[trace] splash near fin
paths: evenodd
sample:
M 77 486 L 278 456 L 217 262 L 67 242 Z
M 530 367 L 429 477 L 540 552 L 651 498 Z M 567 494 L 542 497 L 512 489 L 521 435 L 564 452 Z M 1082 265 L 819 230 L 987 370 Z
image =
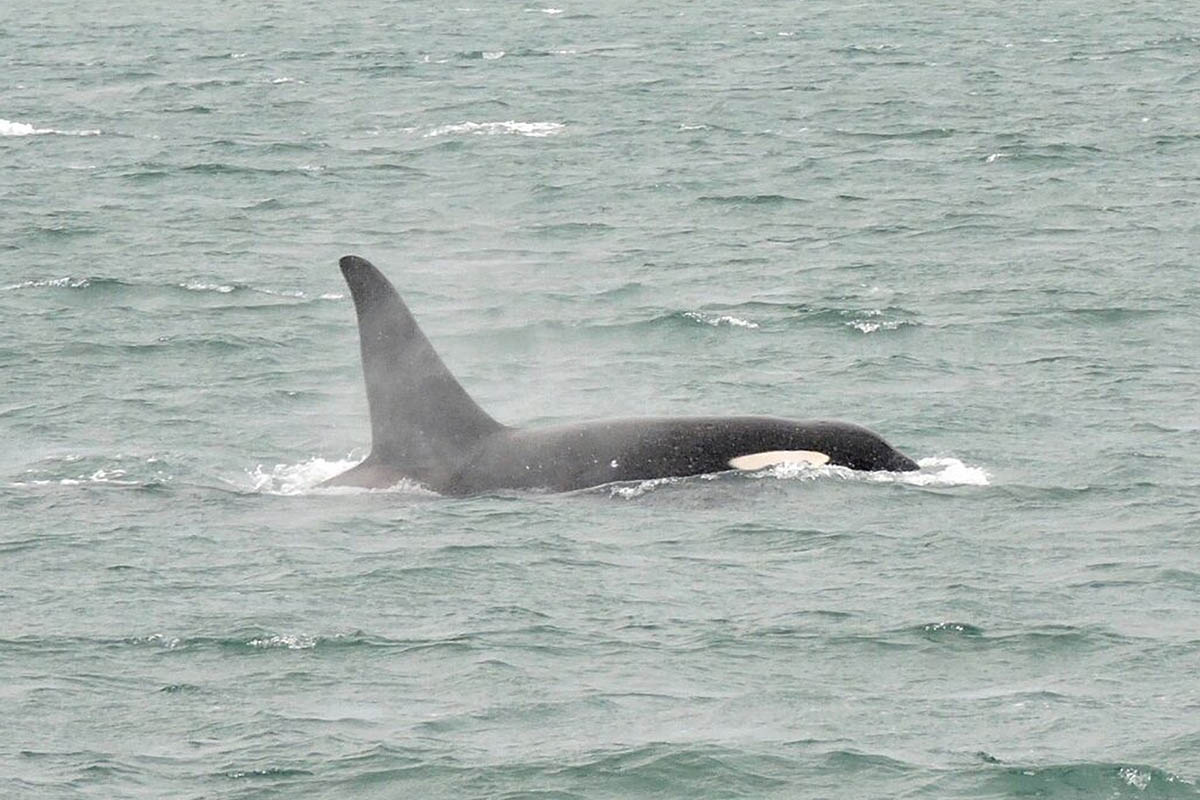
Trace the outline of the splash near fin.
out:
M 477 405 L 446 367 L 389 281 L 368 260 L 353 255 L 341 258 L 339 265 L 354 299 L 358 321 L 361 353 L 372 427 L 372 452 L 365 463 L 385 465 L 435 488 L 444 482 L 481 439 L 504 428 Z

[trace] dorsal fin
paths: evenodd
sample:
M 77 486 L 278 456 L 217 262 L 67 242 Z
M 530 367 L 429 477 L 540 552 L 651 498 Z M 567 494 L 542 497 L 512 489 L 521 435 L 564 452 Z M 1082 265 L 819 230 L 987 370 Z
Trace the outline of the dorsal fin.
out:
M 446 367 L 389 281 L 369 261 L 349 254 L 338 262 L 354 299 L 359 327 L 361 352 L 372 428 L 372 451 L 369 461 L 394 467 L 413 478 L 437 487 L 482 438 L 504 428 L 476 404 Z

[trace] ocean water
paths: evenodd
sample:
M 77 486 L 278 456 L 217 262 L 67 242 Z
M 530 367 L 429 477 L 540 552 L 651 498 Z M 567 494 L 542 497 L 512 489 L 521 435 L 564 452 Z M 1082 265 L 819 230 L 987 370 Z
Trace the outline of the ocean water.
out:
M 1200 771 L 1200 310 L 1200 33 L 1188 4 L 1153 2 L 630 4 L 204 2 L 173 6 L 126 0 L 94 6 L 50 0 L 0 8 L 0 797 L 11 798 L 1199 797 Z M 391 277 L 462 384 L 499 420 L 524 426 L 619 415 L 756 413 L 846 419 L 870 426 L 923 465 L 911 475 L 794 468 L 610 486 L 569 494 L 509 493 L 450 500 L 411 484 L 384 491 L 316 489 L 371 446 L 352 305 L 335 263 L 346 252 L 368 257 Z

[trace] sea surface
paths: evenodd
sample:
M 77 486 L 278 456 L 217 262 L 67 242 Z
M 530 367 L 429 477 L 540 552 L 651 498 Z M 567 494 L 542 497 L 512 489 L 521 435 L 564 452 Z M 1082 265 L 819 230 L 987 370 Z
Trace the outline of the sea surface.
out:
M 1189 3 L 1082 1 L 661 3 L 195 2 L 19 0 L 0 9 L 0 793 L 3 798 L 1200 798 L 1200 20 Z M 850 420 L 873 428 L 923 466 L 911 475 L 800 467 L 606 486 L 568 494 L 512 493 L 445 499 L 413 483 L 382 491 L 316 488 L 371 449 L 353 306 L 335 263 L 347 252 L 370 258 L 394 281 L 447 363 L 481 405 L 506 424 L 535 425 L 623 415 L 758 414 Z

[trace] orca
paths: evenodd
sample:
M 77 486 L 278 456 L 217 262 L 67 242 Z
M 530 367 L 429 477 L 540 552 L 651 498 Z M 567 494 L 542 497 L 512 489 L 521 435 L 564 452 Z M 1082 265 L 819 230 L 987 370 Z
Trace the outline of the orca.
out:
M 650 417 L 621 418 L 530 429 L 516 428 L 499 423 L 478 406 L 443 363 L 390 282 L 368 260 L 348 254 L 338 263 L 352 294 L 358 322 L 372 437 L 371 454 L 362 462 L 321 485 L 387 488 L 407 479 L 444 495 L 461 496 L 505 490 L 569 491 L 618 482 L 758 469 L 781 463 L 831 464 L 858 470 L 912 471 L 919 466 L 867 428 L 839 421 L 799 421 L 763 416 L 658 418 Z

